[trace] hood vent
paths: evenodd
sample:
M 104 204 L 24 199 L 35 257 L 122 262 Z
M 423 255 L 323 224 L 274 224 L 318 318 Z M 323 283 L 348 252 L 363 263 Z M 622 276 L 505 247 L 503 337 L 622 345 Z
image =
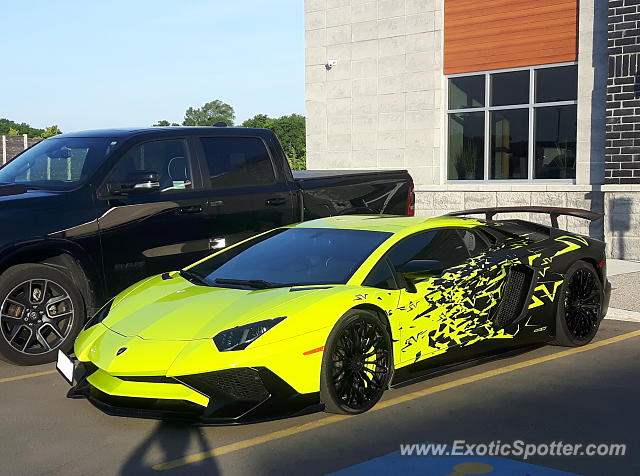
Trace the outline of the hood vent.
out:
M 289 292 L 304 291 L 312 290 L 329 289 L 333 288 L 335 286 L 307 286 L 305 287 L 300 287 L 290 288 Z

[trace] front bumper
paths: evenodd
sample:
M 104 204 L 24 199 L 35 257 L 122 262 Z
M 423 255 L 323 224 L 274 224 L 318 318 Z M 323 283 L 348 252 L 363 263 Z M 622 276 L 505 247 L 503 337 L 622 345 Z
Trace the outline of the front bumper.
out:
M 111 415 L 169 420 L 179 420 L 197 424 L 210 425 L 240 424 L 298 415 L 319 409 L 319 393 L 300 394 L 275 374 L 265 367 L 254 367 L 234 368 L 199 374 L 174 377 L 155 376 L 151 377 L 132 377 L 111 375 L 89 362 L 80 362 L 75 359 L 74 384 L 67 394 L 68 398 L 87 398 L 94 406 Z

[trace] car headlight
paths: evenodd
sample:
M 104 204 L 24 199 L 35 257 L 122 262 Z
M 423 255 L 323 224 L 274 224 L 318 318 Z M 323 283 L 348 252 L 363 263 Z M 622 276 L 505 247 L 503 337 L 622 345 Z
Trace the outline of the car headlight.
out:
M 108 315 L 110 311 L 113 301 L 112 299 L 106 303 L 92 318 L 87 321 L 82 330 L 86 330 L 95 325 L 102 322 Z
M 212 338 L 219 351 L 235 351 L 244 349 L 258 338 L 283 320 L 287 316 L 283 316 L 236 327 L 222 331 Z

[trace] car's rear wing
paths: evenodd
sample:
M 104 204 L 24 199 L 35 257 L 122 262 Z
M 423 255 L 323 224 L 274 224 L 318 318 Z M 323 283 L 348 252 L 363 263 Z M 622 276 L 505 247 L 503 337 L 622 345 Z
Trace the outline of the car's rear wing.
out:
M 497 207 L 479 208 L 453 212 L 446 214 L 449 216 L 462 216 L 480 214 L 484 214 L 487 220 L 491 220 L 496 214 L 509 213 L 534 213 L 549 214 L 551 221 L 552 228 L 558 228 L 558 216 L 570 216 L 584 219 L 592 221 L 596 220 L 604 216 L 604 214 L 584 209 L 537 206 L 514 206 L 512 207 Z

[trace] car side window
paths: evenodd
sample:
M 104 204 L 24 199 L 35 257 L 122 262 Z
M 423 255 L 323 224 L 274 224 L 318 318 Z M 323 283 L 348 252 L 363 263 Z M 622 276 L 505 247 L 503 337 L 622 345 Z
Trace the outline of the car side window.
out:
M 188 159 L 187 149 L 185 140 L 166 140 L 147 142 L 132 147 L 123 157 L 115 167 L 109 180 L 113 182 L 126 182 L 132 174 L 143 172 L 157 172 L 160 185 L 160 193 L 164 192 L 185 190 L 193 188 L 191 169 Z
M 386 257 L 380 260 L 372 269 L 365 280 L 363 281 L 363 285 L 383 289 L 397 289 L 397 284 L 394 278 L 393 272 L 389 265 Z
M 471 257 L 475 257 L 484 252 L 488 249 L 488 245 L 484 238 L 480 235 L 474 231 L 469 230 L 465 229 L 460 229 L 459 233 L 462 240 Z
M 209 170 L 212 188 L 226 188 L 269 184 L 274 182 L 275 174 L 272 162 L 266 147 L 262 140 L 256 137 L 205 137 L 201 140 Z
M 394 267 L 398 267 L 412 260 L 437 260 L 441 262 L 446 269 L 458 265 L 469 257 L 469 253 L 466 247 L 456 229 L 450 228 L 419 233 L 408 238 L 403 241 L 390 251 L 389 256 Z

